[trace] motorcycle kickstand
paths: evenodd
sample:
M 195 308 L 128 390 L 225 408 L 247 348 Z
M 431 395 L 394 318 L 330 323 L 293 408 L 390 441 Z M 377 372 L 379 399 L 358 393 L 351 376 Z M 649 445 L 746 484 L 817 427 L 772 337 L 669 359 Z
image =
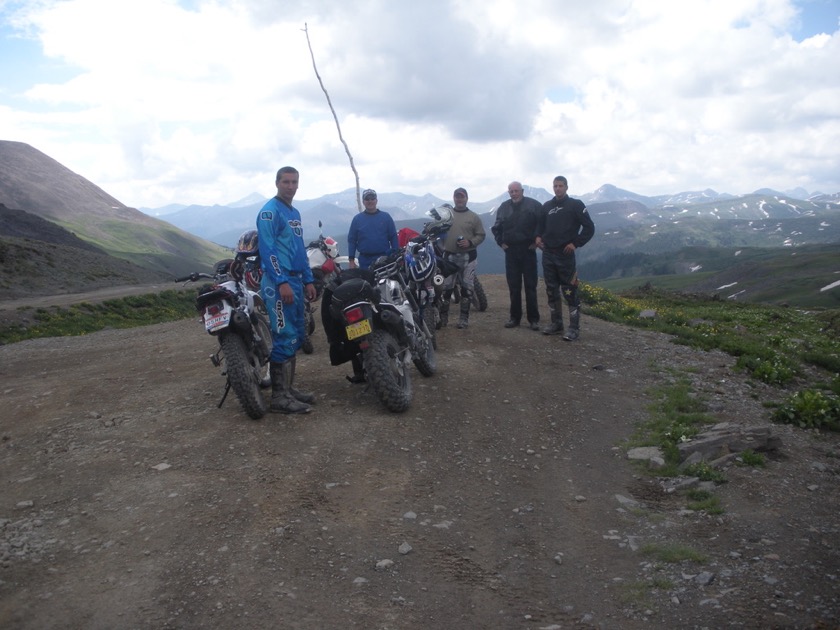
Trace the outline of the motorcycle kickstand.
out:
M 231 384 L 229 378 L 226 382 L 225 389 L 222 397 L 217 406 L 217 408 L 221 408 L 231 388 Z

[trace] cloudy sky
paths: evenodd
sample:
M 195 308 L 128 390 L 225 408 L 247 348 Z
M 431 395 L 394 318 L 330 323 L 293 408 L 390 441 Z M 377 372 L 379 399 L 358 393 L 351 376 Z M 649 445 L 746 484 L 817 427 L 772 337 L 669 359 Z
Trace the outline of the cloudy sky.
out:
M 708 188 L 736 194 L 763 188 L 840 192 L 840 0 L 360 0 L 0 0 L 0 139 L 29 143 L 132 207 L 233 202 L 255 192 L 270 196 L 276 169 L 289 163 L 301 170 L 300 200 L 355 187 L 356 179 L 313 65 L 304 29 L 306 25 L 316 63 L 363 187 L 448 198 L 455 187 L 465 186 L 475 202 L 503 194 L 510 179 L 550 190 L 554 175 L 567 175 L 572 196 L 593 191 L 606 182 L 648 196 Z

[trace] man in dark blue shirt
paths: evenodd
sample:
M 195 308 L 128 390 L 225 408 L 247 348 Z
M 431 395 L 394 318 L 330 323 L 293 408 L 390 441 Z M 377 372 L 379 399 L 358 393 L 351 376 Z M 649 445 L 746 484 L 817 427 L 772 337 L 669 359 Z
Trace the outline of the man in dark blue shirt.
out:
M 586 244 L 594 235 L 594 224 L 583 202 L 567 196 L 568 182 L 564 176 L 556 176 L 553 182 L 555 197 L 543 204 L 537 229 L 536 244 L 542 251 L 543 273 L 552 323 L 542 331 L 546 336 L 564 333 L 561 305 L 561 292 L 569 307 L 569 330 L 563 335 L 563 340 L 572 341 L 579 337 L 580 302 L 577 291 L 578 282 L 575 251 Z
M 399 250 L 399 246 L 395 224 L 391 216 L 386 212 L 379 210 L 377 206 L 377 192 L 371 189 L 367 189 L 361 194 L 365 211 L 356 215 L 351 222 L 348 234 L 348 255 L 350 268 L 358 268 L 367 269 L 378 258 Z M 358 266 L 355 260 L 358 252 Z

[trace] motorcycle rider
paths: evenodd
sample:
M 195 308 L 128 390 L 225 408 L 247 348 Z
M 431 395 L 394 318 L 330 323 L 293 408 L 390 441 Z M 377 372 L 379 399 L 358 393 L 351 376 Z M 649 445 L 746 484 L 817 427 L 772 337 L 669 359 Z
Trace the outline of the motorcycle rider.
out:
M 262 271 L 261 292 L 269 313 L 273 344 L 270 360 L 270 372 L 272 391 L 270 411 L 284 413 L 308 413 L 315 398 L 314 394 L 297 390 L 294 386 L 297 352 L 304 338 L 304 297 L 314 301 L 316 294 L 312 272 L 308 264 L 300 214 L 292 205 L 299 183 L 299 172 L 294 167 L 284 166 L 277 171 L 275 183 L 278 193 L 262 207 L 256 220 Z
M 568 182 L 564 176 L 556 176 L 553 181 L 554 198 L 544 203 L 538 222 L 536 244 L 542 251 L 543 272 L 552 323 L 542 331 L 546 336 L 564 333 L 561 305 L 561 292 L 567 303 L 569 311 L 569 328 L 562 339 L 572 341 L 579 337 L 580 302 L 577 291 L 578 283 L 575 250 L 587 244 L 594 234 L 595 226 L 583 202 L 567 196 Z
M 394 221 L 390 214 L 378 209 L 377 203 L 378 199 L 376 191 L 372 189 L 365 189 L 362 194 L 365 211 L 355 215 L 351 222 L 348 234 L 348 246 L 349 268 L 355 268 L 368 269 L 375 260 L 399 250 L 397 233 Z M 359 260 L 357 266 L 356 259 L 357 251 Z
M 477 262 L 477 247 L 486 239 L 486 232 L 480 217 L 467 207 L 468 197 L 467 190 L 460 186 L 453 192 L 453 201 L 452 226 L 449 230 L 443 244 L 444 258 L 458 267 L 458 272 L 446 278 L 440 309 L 441 326 L 447 326 L 451 298 L 455 282 L 461 286 L 460 312 L 457 328 L 463 329 L 468 327 L 471 302 L 476 274 Z

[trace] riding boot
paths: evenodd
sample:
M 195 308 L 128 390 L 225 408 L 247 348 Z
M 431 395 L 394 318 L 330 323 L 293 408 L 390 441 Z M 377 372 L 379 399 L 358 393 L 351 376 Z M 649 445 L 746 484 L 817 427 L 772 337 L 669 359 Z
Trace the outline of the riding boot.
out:
M 312 408 L 308 405 L 300 402 L 295 399 L 287 392 L 290 384 L 291 373 L 289 361 L 283 362 L 271 362 L 270 364 L 270 374 L 272 386 L 272 394 L 270 406 L 270 411 L 274 412 L 290 414 L 295 413 L 308 413 Z
M 459 320 L 457 324 L 457 328 L 462 329 L 467 328 L 469 324 L 469 320 L 470 308 L 471 302 L 468 295 L 465 295 L 460 303 L 460 311 Z
M 315 395 L 311 392 L 304 392 L 297 389 L 294 386 L 296 371 L 296 357 L 294 357 L 289 361 L 291 374 L 290 378 L 288 391 L 294 399 L 303 403 L 310 404 L 315 403 Z
M 578 339 L 579 335 L 579 326 L 580 312 L 578 307 L 570 309 L 570 318 L 569 329 L 563 337 L 564 340 L 571 341 Z
M 551 324 L 542 330 L 543 334 L 548 335 L 554 335 L 564 333 L 564 327 L 562 319 L 562 313 L 555 303 L 549 303 L 550 314 L 551 318 Z
M 443 328 L 447 326 L 448 322 L 448 316 L 450 307 L 451 297 L 451 291 L 444 291 L 441 296 L 439 308 L 440 320 L 440 327 Z

